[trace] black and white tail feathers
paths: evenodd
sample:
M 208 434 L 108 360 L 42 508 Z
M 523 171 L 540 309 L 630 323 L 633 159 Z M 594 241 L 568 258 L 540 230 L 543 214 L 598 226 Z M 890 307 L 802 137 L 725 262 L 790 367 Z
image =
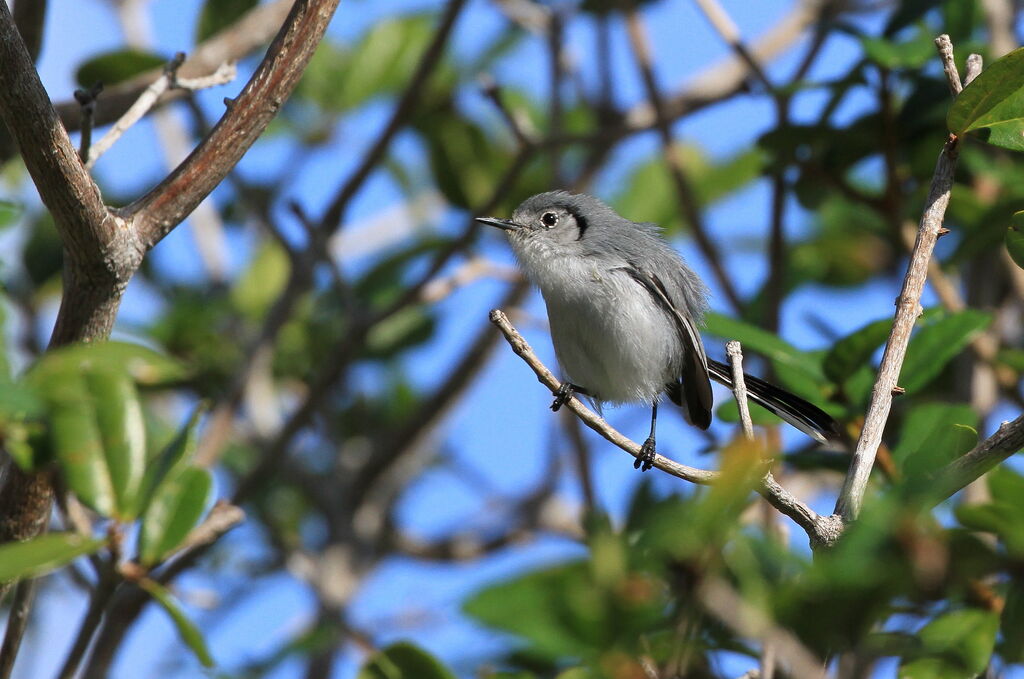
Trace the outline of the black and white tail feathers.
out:
M 744 380 L 750 400 L 755 402 L 822 444 L 826 444 L 839 438 L 838 426 L 834 419 L 819 408 L 801 398 L 752 375 L 744 373 Z M 727 365 L 708 358 L 708 371 L 711 379 L 732 389 L 733 384 L 731 367 Z

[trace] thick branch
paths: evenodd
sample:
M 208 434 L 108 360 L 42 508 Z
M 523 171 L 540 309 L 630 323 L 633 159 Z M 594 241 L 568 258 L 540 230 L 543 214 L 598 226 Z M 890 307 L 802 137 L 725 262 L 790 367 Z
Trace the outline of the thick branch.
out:
M 230 104 L 228 110 L 211 132 L 189 156 L 163 181 L 146 195 L 125 208 L 124 214 L 132 219 L 144 244 L 150 248 L 186 217 L 223 179 L 256 140 L 280 109 L 294 88 L 323 35 L 339 0 L 297 0 L 264 59 L 237 99 Z
M 890 410 L 893 396 L 915 321 L 921 312 L 920 300 L 928 272 L 928 265 L 941 228 L 950 197 L 958 154 L 958 139 L 951 135 L 940 154 L 899 298 L 893 326 L 885 349 L 863 429 L 835 509 L 845 522 L 857 516 Z M 936 39 L 936 44 L 943 59 L 952 92 L 959 92 L 962 88 L 952 60 L 952 47 L 947 36 L 943 35 Z
M 6 4 L 0 3 L 0 88 L 0 115 L 18 146 L 42 200 L 52 215 L 70 256 L 78 261 L 97 261 L 117 230 L 96 186 L 80 161 L 78 154 L 59 119 L 35 70 L 31 56 L 20 36 Z

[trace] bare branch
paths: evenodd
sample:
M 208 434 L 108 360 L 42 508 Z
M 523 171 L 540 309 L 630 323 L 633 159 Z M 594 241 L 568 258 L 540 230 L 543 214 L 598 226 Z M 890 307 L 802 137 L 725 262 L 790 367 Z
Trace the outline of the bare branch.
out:
M 84 163 L 88 157 L 90 148 L 96 102 L 98 96 L 102 91 L 103 87 L 102 83 L 96 83 L 90 90 L 75 89 L 74 96 L 81 106 L 82 114 L 82 124 L 79 149 L 79 157 Z
M 750 415 L 742 363 L 743 358 L 740 341 L 733 340 L 726 343 L 726 352 L 731 364 L 733 383 L 733 393 L 738 406 L 739 414 L 745 438 L 751 441 L 754 437 L 753 427 Z
M 752 74 L 756 76 L 767 89 L 772 90 L 772 83 L 755 57 L 743 42 L 738 28 L 726 11 L 717 0 L 696 0 L 697 5 L 714 28 L 719 34 L 733 49 L 746 64 Z
M 953 97 L 955 97 L 962 91 L 963 87 L 954 58 L 953 46 L 948 35 L 942 33 L 935 41 L 947 79 L 948 86 Z
M 146 88 L 140 96 L 91 149 L 88 158 L 87 167 L 91 169 L 100 157 L 114 145 L 126 131 L 144 117 L 157 103 L 165 92 L 171 89 L 180 89 L 184 91 L 195 91 L 228 83 L 236 77 L 237 69 L 234 63 L 222 63 L 212 75 L 195 78 L 178 78 L 174 71 L 168 70 L 158 79 Z
M 845 521 L 851 521 L 858 515 L 865 490 L 890 410 L 894 391 L 905 356 L 914 324 L 921 311 L 920 300 L 928 274 L 928 265 L 941 228 L 950 197 L 958 154 L 958 139 L 951 134 L 939 156 L 898 302 L 892 329 L 886 345 L 863 428 L 834 511 Z M 942 35 L 935 41 L 945 65 L 951 91 L 959 92 L 962 88 L 952 60 L 952 48 L 948 36 Z
M 297 0 L 265 57 L 243 90 L 211 132 L 189 156 L 164 180 L 146 195 L 125 208 L 121 214 L 132 220 L 144 245 L 148 248 L 158 242 L 196 207 L 230 171 L 273 119 L 293 90 L 320 40 L 338 4 L 338 0 Z

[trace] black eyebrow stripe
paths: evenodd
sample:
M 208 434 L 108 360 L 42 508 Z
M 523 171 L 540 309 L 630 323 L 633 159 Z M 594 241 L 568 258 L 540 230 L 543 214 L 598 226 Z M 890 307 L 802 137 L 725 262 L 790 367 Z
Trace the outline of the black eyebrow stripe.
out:
M 588 223 L 586 219 L 581 215 L 571 212 L 577 224 L 579 232 L 578 234 L 577 241 L 582 239 L 584 233 L 588 227 Z

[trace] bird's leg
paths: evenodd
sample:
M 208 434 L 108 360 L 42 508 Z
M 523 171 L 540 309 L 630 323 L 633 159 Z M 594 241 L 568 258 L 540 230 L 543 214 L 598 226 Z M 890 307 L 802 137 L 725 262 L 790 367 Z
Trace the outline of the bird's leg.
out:
M 592 395 L 586 389 L 565 380 L 560 386 L 556 392 L 554 392 L 555 398 L 551 406 L 551 410 L 556 412 L 576 393 L 582 394 L 588 396 Z
M 651 427 L 649 436 L 641 446 L 640 453 L 637 457 L 634 463 L 634 468 L 639 468 L 642 472 L 652 468 L 656 453 L 655 446 L 655 435 L 658 404 L 656 400 L 652 405 Z

